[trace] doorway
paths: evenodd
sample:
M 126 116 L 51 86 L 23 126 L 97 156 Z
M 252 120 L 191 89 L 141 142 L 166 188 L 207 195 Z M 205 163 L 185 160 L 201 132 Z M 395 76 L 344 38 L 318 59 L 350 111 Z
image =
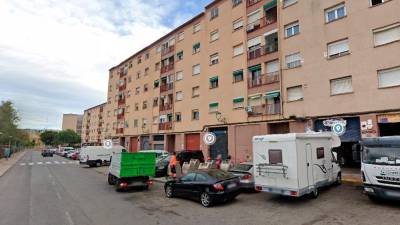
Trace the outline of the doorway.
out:
M 397 122 L 393 123 L 378 123 L 379 130 L 380 134 L 380 136 L 395 136 L 400 135 L 400 122 Z
M 226 127 L 222 127 L 224 128 L 214 128 L 210 129 L 210 132 L 214 133 L 216 136 L 216 140 L 215 144 L 211 145 L 210 148 L 210 156 L 212 159 L 216 159 L 218 155 L 221 155 L 223 160 L 227 159 L 228 155 L 228 132 Z

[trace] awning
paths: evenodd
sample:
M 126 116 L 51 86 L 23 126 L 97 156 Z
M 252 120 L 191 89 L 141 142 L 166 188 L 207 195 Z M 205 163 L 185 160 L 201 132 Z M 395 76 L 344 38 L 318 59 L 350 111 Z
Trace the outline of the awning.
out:
M 261 70 L 261 64 L 257 64 L 259 65 L 254 66 L 247 68 L 251 71 L 254 71 Z
M 249 99 L 259 99 L 261 96 L 261 94 L 255 94 L 257 95 L 248 96 Z
M 242 97 L 237 98 L 233 99 L 233 103 L 239 103 L 244 102 L 244 98 Z
M 197 43 L 193 45 L 193 48 L 200 48 L 200 43 Z
M 236 70 L 238 71 L 234 71 L 233 74 L 235 76 L 243 75 L 243 70 Z
M 217 107 L 219 103 L 217 102 L 212 102 L 214 103 L 210 103 L 209 106 L 210 107 Z
M 265 9 L 263 10 L 268 10 L 272 8 L 277 6 L 277 0 L 272 0 L 271 2 L 264 4 L 263 8 Z
M 276 98 L 280 96 L 280 91 L 275 91 L 273 92 L 269 92 L 265 94 L 265 98 Z
M 210 78 L 210 82 L 217 81 L 218 80 L 218 76 L 215 76 Z
M 177 53 L 177 55 L 178 57 L 183 55 L 183 51 L 181 51 Z

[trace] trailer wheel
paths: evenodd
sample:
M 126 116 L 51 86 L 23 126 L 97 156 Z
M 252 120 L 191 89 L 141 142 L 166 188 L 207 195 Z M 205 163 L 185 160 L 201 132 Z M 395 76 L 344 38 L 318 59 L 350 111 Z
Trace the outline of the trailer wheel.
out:
M 319 196 L 319 189 L 318 188 L 313 188 L 315 189 L 311 192 L 311 196 L 314 200 L 315 199 Z
M 96 161 L 96 165 L 95 163 L 96 167 L 100 167 L 102 164 L 102 162 L 100 161 Z
M 114 176 L 112 174 L 108 174 L 108 184 L 111 185 L 115 185 L 116 184 Z

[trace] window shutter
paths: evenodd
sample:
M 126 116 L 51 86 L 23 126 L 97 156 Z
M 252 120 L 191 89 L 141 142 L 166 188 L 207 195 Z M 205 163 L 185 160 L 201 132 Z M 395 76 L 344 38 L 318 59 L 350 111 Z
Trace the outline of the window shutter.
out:
M 400 67 L 398 67 L 393 69 L 381 71 L 378 72 L 379 83 L 379 88 L 396 86 L 400 85 Z
M 248 43 L 248 48 L 253 47 L 251 46 L 255 46 L 261 44 L 261 36 L 248 40 L 247 45 Z
M 381 45 L 395 41 L 400 40 L 400 25 L 397 25 L 397 27 L 392 28 L 381 31 L 375 32 L 374 35 L 375 46 L 377 46 Z
M 332 43 L 328 45 L 328 55 L 330 56 L 349 51 L 348 39 L 337 42 L 333 43 Z
M 292 101 L 299 100 L 304 98 L 303 93 L 303 91 L 302 86 L 299 86 L 297 87 L 288 88 L 287 90 L 288 94 L 288 101 Z
M 286 62 L 287 64 L 290 63 L 301 60 L 301 56 L 300 53 L 296 53 L 294 54 L 293 54 L 286 56 Z
M 352 88 L 352 81 L 351 77 L 347 77 L 347 78 L 336 79 L 331 81 L 331 94 L 333 95 L 337 94 L 348 93 L 353 91 Z
M 254 23 L 255 22 L 260 19 L 261 15 L 260 11 L 257 12 L 250 15 L 248 15 L 248 24 Z
M 267 64 L 267 68 L 266 66 L 267 73 L 274 73 L 279 71 L 279 61 L 277 60 L 276 61 L 268 62 Z
M 243 44 L 242 44 L 238 46 L 235 46 L 234 49 L 234 54 L 233 52 L 234 56 L 236 56 L 242 54 L 244 50 L 243 48 Z

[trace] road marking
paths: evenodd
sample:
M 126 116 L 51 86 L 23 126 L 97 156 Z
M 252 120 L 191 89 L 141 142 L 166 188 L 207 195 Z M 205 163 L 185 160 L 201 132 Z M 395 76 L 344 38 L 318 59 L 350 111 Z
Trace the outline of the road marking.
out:
M 59 164 L 59 162 L 58 161 L 54 161 L 55 164 Z
M 32 162 L 28 164 L 31 166 L 35 164 Z
M 20 163 L 20 166 L 25 166 L 27 164 L 25 163 Z
M 42 165 L 44 163 L 42 162 L 37 162 L 38 165 Z
M 46 164 L 52 164 L 52 162 L 47 161 Z
M 66 164 L 66 162 L 64 161 L 62 161 L 62 164 Z
M 56 193 L 57 197 L 60 201 L 62 199 L 61 195 L 57 192 Z
M 65 213 L 68 221 L 70 225 L 74 225 L 74 223 L 71 216 L 67 210 Z

